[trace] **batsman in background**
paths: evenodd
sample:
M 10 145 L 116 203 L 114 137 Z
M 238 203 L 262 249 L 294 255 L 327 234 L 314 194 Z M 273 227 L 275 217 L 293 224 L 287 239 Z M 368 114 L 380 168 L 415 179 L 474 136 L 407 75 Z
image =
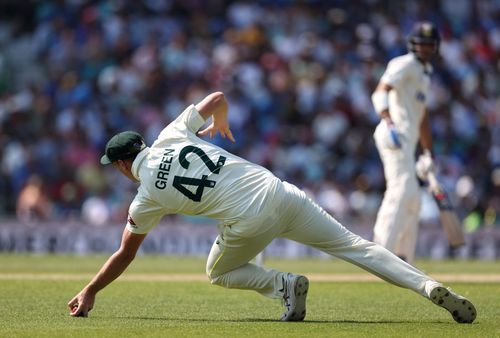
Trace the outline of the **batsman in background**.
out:
M 427 174 L 434 169 L 432 154 L 432 136 L 426 102 L 428 98 L 432 68 L 430 61 L 439 51 L 440 37 L 437 29 L 431 22 L 420 22 L 415 25 L 408 39 L 409 53 L 395 58 L 390 61 L 372 96 L 372 103 L 381 120 L 374 133 L 375 142 L 383 164 L 386 183 L 386 190 L 375 223 L 373 241 L 385 247 L 409 263 L 414 261 L 421 204 L 421 194 L 417 178 L 417 174 L 422 180 L 427 181 Z M 418 163 L 418 171 L 416 167 L 415 156 L 419 140 L 422 150 Z
M 86 287 L 67 303 L 72 316 L 86 316 L 93 306 L 96 294 L 120 275 L 132 261 L 148 232 L 156 226 L 165 214 L 201 215 L 217 219 L 219 234 L 213 244 L 207 260 L 206 271 L 210 283 L 224 287 L 256 291 L 265 296 L 282 300 L 285 307 L 281 321 L 302 321 L 305 317 L 309 282 L 306 276 L 261 267 L 249 262 L 275 238 L 282 237 L 308 245 L 357 265 L 391 283 L 414 291 L 449 311 L 458 323 L 472 323 L 476 317 L 476 310 L 470 301 L 456 294 L 414 267 L 408 264 L 381 246 L 366 240 L 349 231 L 294 185 L 282 181 L 265 168 L 247 161 L 203 140 L 199 136 L 213 136 L 218 134 L 235 142 L 227 120 L 228 105 L 223 93 L 217 92 L 209 95 L 199 103 L 188 107 L 162 131 L 151 147 L 147 147 L 141 135 L 131 131 L 117 134 L 108 142 L 101 163 L 110 164 L 131 180 L 140 183 L 137 194 L 130 206 L 129 213 L 120 248 L 112 255 Z M 212 120 L 206 129 L 198 131 L 211 116 Z

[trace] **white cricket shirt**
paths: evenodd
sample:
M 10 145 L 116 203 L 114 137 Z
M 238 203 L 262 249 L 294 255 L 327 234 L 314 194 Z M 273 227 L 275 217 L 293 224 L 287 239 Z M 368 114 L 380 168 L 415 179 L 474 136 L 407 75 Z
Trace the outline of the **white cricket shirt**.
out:
M 134 233 L 145 234 L 156 226 L 164 215 L 173 214 L 202 215 L 229 223 L 256 215 L 266 204 L 273 194 L 279 181 L 270 171 L 230 153 L 219 147 L 201 139 L 195 134 L 205 122 L 195 107 L 191 105 L 183 111 L 181 115 L 164 129 L 150 148 L 145 149 L 139 153 L 132 166 L 132 174 L 141 181 L 137 194 L 130 206 L 127 229 Z
M 419 138 L 420 126 L 428 100 L 430 84 L 430 74 L 432 71 L 432 66 L 428 63 L 422 64 L 412 52 L 393 59 L 389 62 L 387 68 L 380 81 L 391 86 L 394 89 L 389 92 L 389 109 L 390 115 L 397 129 L 404 135 L 405 139 L 413 144 L 417 142 Z

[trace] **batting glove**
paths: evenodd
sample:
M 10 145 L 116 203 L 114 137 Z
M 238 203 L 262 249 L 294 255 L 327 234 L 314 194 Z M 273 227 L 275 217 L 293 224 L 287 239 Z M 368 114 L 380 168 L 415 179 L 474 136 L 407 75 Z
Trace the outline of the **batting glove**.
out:
M 402 137 L 401 135 L 396 128 L 393 122 L 391 121 L 387 121 L 386 125 L 387 129 L 386 142 L 385 142 L 387 147 L 391 149 L 400 149 L 402 146 Z
M 435 171 L 435 167 L 431 152 L 427 149 L 419 156 L 419 157 L 416 163 L 416 173 L 419 178 L 424 181 L 428 181 L 428 174 Z

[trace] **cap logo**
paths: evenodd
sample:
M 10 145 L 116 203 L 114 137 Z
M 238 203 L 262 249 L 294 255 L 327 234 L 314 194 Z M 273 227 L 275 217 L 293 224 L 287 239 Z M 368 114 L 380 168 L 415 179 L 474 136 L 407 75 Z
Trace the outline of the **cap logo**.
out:
M 422 23 L 422 34 L 427 37 L 432 37 L 432 25 L 428 23 L 424 23 L 423 25 Z

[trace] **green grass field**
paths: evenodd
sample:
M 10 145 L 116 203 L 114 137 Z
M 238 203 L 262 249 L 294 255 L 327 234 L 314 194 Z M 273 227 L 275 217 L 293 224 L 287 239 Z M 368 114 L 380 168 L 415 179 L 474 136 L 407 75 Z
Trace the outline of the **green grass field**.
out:
M 284 323 L 277 321 L 282 311 L 279 301 L 269 299 L 250 291 L 230 290 L 210 285 L 209 280 L 203 280 L 204 258 L 141 256 L 136 259 L 124 276 L 98 294 L 94 309 L 88 318 L 71 318 L 65 305 L 85 284 L 107 258 L 103 256 L 81 257 L 51 256 L 0 255 L 0 337 L 258 337 L 500 337 L 500 282 L 452 282 L 445 283 L 467 297 L 476 305 L 478 316 L 474 324 L 456 324 L 448 313 L 417 294 L 379 281 L 359 281 L 356 276 L 363 277 L 369 274 L 352 265 L 336 260 L 315 259 L 307 260 L 267 260 L 266 266 L 306 274 L 328 274 L 332 277 L 350 275 L 354 281 L 311 281 L 306 321 L 301 323 Z M 460 261 L 418 261 L 416 265 L 431 275 L 445 274 L 459 276 L 464 273 L 485 276 L 497 276 L 500 272 L 500 262 Z M 169 276 L 175 275 L 201 277 L 190 279 L 195 281 L 169 281 Z

